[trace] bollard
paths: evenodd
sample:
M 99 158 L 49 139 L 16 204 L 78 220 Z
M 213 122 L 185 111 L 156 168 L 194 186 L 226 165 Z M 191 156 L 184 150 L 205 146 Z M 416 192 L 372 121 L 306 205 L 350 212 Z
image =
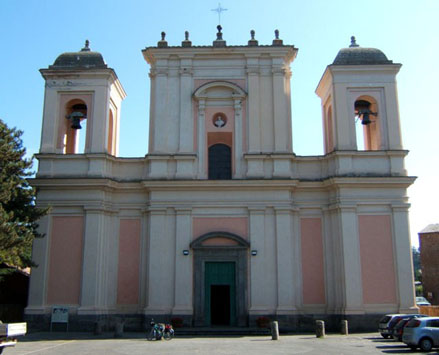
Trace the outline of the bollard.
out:
M 115 323 L 115 330 L 114 337 L 117 338 L 121 338 L 123 335 L 124 322 L 120 321 L 119 321 Z
M 341 334 L 344 335 L 348 335 L 348 321 L 346 320 L 342 320 L 341 323 Z
M 324 338 L 325 336 L 325 325 L 324 321 L 320 320 L 316 320 L 316 337 L 319 338 Z
M 278 323 L 277 321 L 273 321 L 272 323 L 271 321 L 271 328 L 272 340 L 279 340 L 279 334 Z

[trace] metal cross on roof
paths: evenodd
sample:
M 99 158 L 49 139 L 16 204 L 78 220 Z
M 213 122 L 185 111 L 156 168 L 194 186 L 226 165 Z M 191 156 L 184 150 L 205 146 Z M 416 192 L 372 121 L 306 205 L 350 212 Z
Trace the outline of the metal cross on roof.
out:
M 228 10 L 229 9 L 223 8 L 222 8 L 220 3 L 218 3 L 218 7 L 214 9 L 210 10 L 218 13 L 218 24 L 220 24 L 221 17 L 221 13 Z

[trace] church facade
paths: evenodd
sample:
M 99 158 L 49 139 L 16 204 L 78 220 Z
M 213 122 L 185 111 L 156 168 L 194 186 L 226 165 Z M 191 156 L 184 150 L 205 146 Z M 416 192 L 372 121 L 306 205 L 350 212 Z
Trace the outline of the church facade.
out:
M 186 326 L 255 326 L 262 316 L 280 322 L 281 327 L 300 330 L 311 328 L 315 319 L 323 319 L 335 328 L 341 318 L 351 320 L 353 328 L 376 327 L 375 320 L 384 313 L 416 312 L 409 235 L 407 189 L 414 181 L 405 171 L 397 99 L 396 77 L 401 65 L 388 60 L 380 50 L 359 47 L 353 38 L 349 48 L 341 49 L 333 63 L 327 67 L 315 91 L 321 99 L 325 154 L 321 156 L 296 156 L 293 151 L 291 124 L 290 64 L 296 58 L 297 48 L 283 43 L 277 31 L 272 45 L 259 45 L 253 34 L 245 46 L 228 46 L 219 27 L 216 40 L 209 46 L 193 46 L 187 35 L 181 46 L 169 46 L 163 33 L 158 45 L 141 51 L 150 68 L 149 154 L 141 158 L 118 157 L 120 111 L 125 92 L 114 70 L 106 65 L 101 54 L 90 50 L 88 43 L 81 51 L 61 54 L 49 68 L 40 70 L 46 84 L 39 166 L 33 185 L 38 188 L 38 205 L 52 208 L 39 224 L 46 237 L 34 241 L 33 257 L 38 266 L 32 270 L 27 318 L 30 322 L 48 327 L 53 305 L 68 306 L 72 325 L 83 330 L 98 320 L 109 322 L 121 316 L 129 327 L 140 330 L 151 319 L 168 321 L 179 317 Z M 363 126 L 365 150 L 358 150 L 354 125 Z

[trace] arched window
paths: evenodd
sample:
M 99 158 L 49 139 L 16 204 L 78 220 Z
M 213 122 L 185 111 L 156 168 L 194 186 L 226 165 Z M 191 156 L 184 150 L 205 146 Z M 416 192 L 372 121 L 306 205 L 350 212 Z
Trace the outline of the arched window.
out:
M 70 101 L 66 106 L 66 128 L 64 136 L 64 154 L 73 154 L 77 153 L 82 150 L 83 153 L 85 147 L 86 131 L 87 107 L 83 101 L 78 99 Z M 81 129 L 83 132 L 80 133 Z
M 209 147 L 208 152 L 208 178 L 214 180 L 231 179 L 232 175 L 231 166 L 231 148 L 224 144 L 215 144 Z

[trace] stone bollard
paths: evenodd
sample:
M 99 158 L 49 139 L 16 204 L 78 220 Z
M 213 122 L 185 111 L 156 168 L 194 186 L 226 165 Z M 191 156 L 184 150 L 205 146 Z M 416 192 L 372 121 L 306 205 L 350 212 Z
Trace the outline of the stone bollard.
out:
M 325 336 L 325 325 L 324 321 L 320 320 L 316 320 L 316 337 L 319 338 L 324 338 Z
M 344 335 L 348 335 L 348 321 L 346 320 L 342 320 L 341 323 L 341 334 Z
M 271 321 L 271 328 L 272 340 L 279 340 L 279 334 L 278 323 L 277 321 L 273 321 L 272 323 Z
M 117 321 L 115 324 L 115 330 L 114 337 L 117 338 L 121 338 L 123 335 L 124 322 L 120 321 Z
M 95 323 L 95 327 L 94 334 L 97 335 L 101 335 L 102 333 L 103 323 L 102 321 L 98 321 Z

